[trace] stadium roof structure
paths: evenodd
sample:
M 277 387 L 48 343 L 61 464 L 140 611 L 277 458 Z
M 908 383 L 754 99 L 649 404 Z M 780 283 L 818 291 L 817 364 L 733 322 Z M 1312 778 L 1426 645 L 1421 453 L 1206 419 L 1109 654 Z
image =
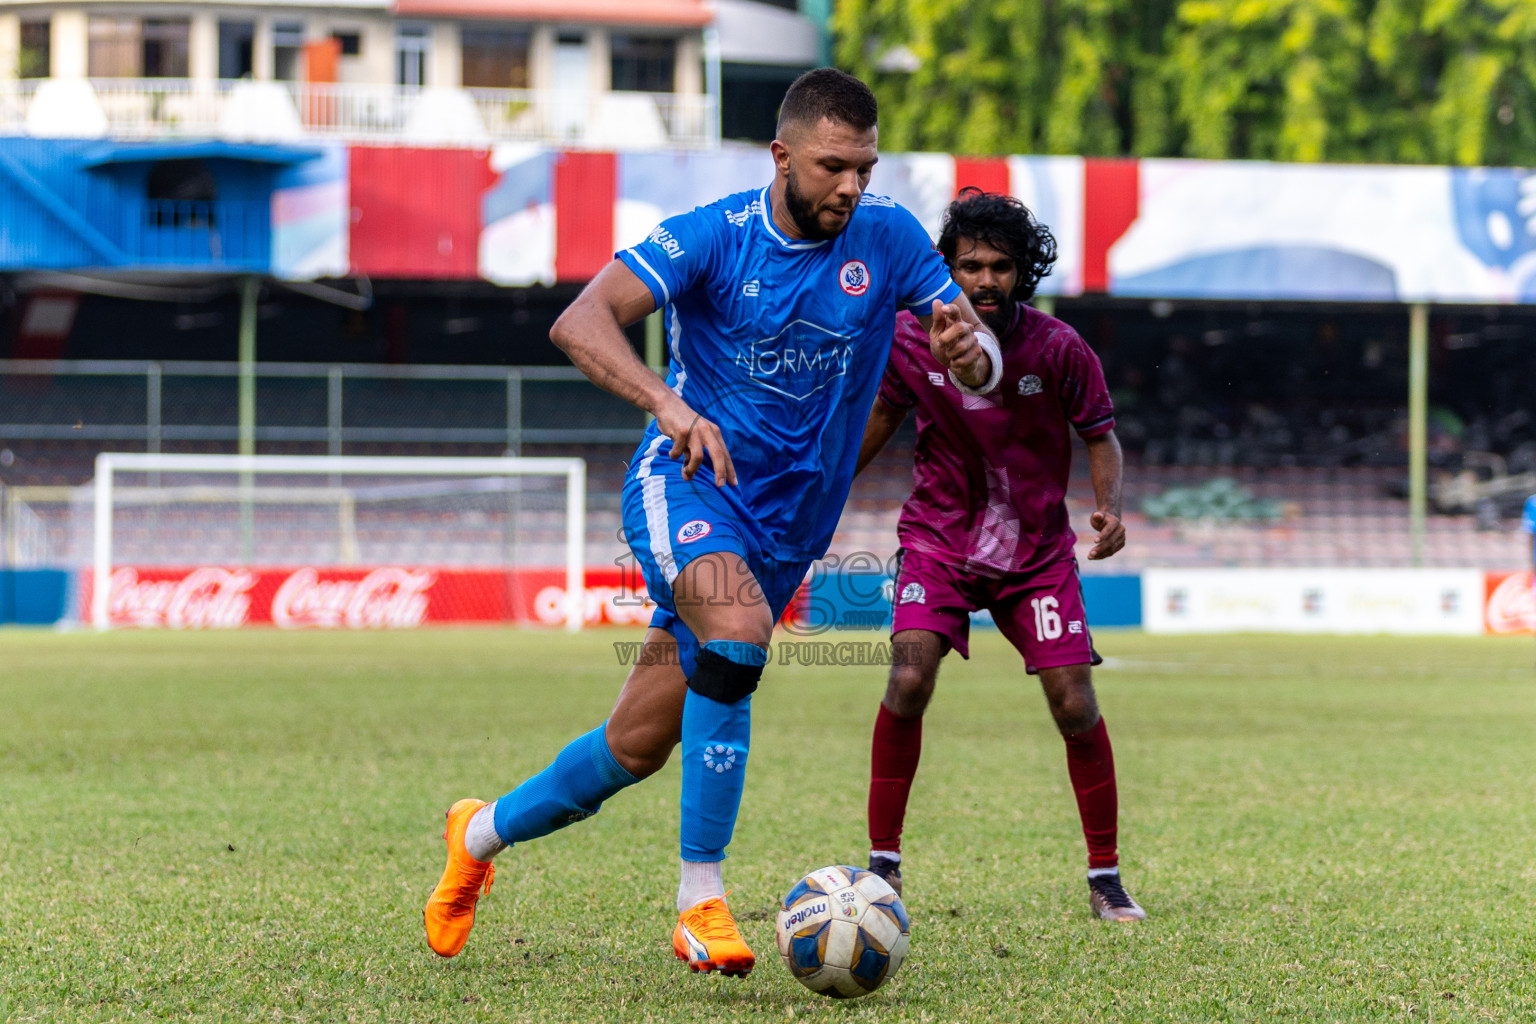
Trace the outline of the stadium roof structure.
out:
M 248 143 L 239 143 L 210 140 L 204 141 L 144 143 L 126 142 L 105 142 L 83 153 L 82 166 L 88 168 L 169 160 L 208 160 L 217 159 L 246 161 L 251 163 L 281 166 L 291 166 L 322 156 L 322 150 L 312 147 Z

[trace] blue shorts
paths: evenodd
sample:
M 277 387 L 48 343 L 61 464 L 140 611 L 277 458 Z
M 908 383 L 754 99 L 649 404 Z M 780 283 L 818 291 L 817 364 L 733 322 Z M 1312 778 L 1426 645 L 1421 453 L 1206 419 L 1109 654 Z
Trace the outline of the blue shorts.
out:
M 751 580 L 727 581 L 732 599 L 755 603 L 766 602 L 775 623 L 783 614 L 812 564 L 808 559 L 775 560 L 762 550 L 758 537 L 741 512 L 726 499 L 707 475 L 684 481 L 680 461 L 661 455 L 640 459 L 626 477 L 622 492 L 622 512 L 625 537 L 644 577 L 649 597 L 658 606 L 650 624 L 675 636 L 685 674 L 692 675 L 698 640 L 678 614 L 672 585 L 683 568 L 695 558 L 709 553 L 728 552 L 739 555 L 753 575 Z

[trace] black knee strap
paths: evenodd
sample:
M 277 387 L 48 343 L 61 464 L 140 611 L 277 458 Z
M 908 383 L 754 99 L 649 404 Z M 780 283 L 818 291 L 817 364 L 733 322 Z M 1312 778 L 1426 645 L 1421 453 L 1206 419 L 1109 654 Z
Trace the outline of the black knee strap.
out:
M 739 664 L 712 650 L 701 649 L 697 657 L 697 668 L 687 681 L 688 687 L 699 695 L 724 704 L 733 704 L 751 695 L 757 689 L 764 667 Z

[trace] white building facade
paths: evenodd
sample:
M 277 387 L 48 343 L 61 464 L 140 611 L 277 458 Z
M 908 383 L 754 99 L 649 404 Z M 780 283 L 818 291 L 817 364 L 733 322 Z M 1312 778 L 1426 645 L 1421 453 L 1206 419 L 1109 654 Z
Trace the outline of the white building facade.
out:
M 204 0 L 97 0 L 81 4 L 12 0 L 0 3 L 0 131 L 48 136 L 146 138 L 211 136 L 258 141 L 289 141 L 312 136 L 433 146 L 514 140 L 594 148 L 709 148 L 720 140 L 722 51 L 734 66 L 793 71 L 816 64 L 819 26 L 783 2 L 671 0 L 291 0 L 260 6 Z

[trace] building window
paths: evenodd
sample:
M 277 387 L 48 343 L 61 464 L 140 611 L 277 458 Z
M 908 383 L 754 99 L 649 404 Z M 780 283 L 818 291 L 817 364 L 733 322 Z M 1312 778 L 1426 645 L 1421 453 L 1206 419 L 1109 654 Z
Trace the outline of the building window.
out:
M 142 24 L 142 54 L 143 76 L 150 78 L 186 78 L 189 72 L 189 47 L 190 21 L 185 19 L 145 19 Z
M 20 26 L 20 45 L 17 72 L 19 78 L 50 78 L 51 44 L 51 23 L 46 21 L 23 21 Z
M 361 34 L 355 31 L 350 32 L 335 32 L 332 36 L 339 48 L 339 55 L 345 57 L 356 57 L 361 55 Z
M 142 78 L 142 42 L 140 22 L 136 19 L 93 17 L 88 20 L 88 75 L 93 78 Z
M 255 25 L 251 22 L 220 21 L 218 25 L 219 45 L 219 58 L 218 77 L 222 79 L 242 79 L 252 77 Z
M 303 66 L 304 27 L 302 22 L 277 22 L 273 27 L 274 78 L 283 81 L 298 81 L 301 77 Z
M 427 77 L 427 56 L 431 43 L 427 26 L 402 25 L 397 27 L 396 42 L 396 80 L 398 85 L 410 87 L 425 86 Z
M 204 162 L 197 159 L 172 159 L 157 162 L 150 167 L 147 182 L 147 220 L 151 226 L 159 228 L 209 228 L 214 226 L 218 194 L 217 181 Z
M 462 31 L 462 85 L 469 88 L 527 89 L 529 82 L 529 61 L 530 33 L 526 31 L 472 27 L 465 26 Z
M 616 91 L 674 92 L 674 83 L 677 45 L 676 39 L 615 34 L 611 36 L 611 73 L 612 89 Z

